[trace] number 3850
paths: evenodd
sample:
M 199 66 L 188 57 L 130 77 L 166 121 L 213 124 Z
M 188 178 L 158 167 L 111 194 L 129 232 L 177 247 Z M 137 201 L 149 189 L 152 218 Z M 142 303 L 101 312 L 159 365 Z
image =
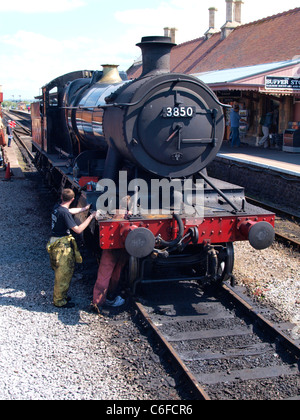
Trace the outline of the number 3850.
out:
M 163 116 L 168 118 L 185 117 L 191 118 L 194 116 L 195 112 L 195 107 L 193 107 L 189 106 L 189 107 L 182 106 L 180 107 L 167 107 L 163 109 Z

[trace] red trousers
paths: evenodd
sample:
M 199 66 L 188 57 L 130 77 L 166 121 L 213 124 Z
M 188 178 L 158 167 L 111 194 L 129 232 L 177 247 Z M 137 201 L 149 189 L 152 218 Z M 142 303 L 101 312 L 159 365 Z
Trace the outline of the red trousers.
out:
M 112 293 L 116 291 L 119 281 L 122 269 L 126 263 L 126 256 L 124 252 L 120 252 L 117 250 L 103 250 L 98 270 L 97 279 L 93 291 L 93 303 L 100 306 L 104 304 L 106 297 L 108 291 Z

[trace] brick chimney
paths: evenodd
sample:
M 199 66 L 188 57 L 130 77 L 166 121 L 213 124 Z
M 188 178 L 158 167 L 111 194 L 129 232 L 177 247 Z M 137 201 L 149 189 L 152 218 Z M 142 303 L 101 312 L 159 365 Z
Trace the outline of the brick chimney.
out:
M 235 2 L 234 13 L 234 19 L 237 23 L 241 24 L 242 23 L 242 19 L 241 14 L 242 4 L 244 4 L 244 2 L 240 0 L 236 0 Z
M 177 30 L 174 26 L 173 28 L 165 27 L 164 30 L 164 35 L 165 37 L 169 37 L 171 38 L 171 42 L 175 44 L 176 42 L 175 43 L 176 33 Z
M 174 27 L 170 29 L 171 41 L 171 42 L 175 44 L 176 42 L 176 31 L 179 29 L 177 29 Z
M 237 21 L 236 20 L 237 17 L 240 21 L 241 19 L 241 4 L 244 2 L 237 0 L 238 1 L 232 0 L 225 0 L 226 4 L 226 22 L 221 28 L 221 39 L 223 40 L 228 37 L 233 30 L 238 26 L 239 26 L 241 22 Z M 236 2 L 237 4 L 237 9 L 236 6 Z
M 207 10 L 209 10 L 209 29 L 215 29 L 215 13 L 218 9 L 215 8 L 215 7 L 211 7 Z
M 164 30 L 164 36 L 166 37 L 170 37 L 170 28 L 169 27 L 165 27 Z
M 233 14 L 234 4 L 234 0 L 225 0 L 226 4 L 226 22 L 232 22 L 233 20 Z
M 207 10 L 209 10 L 209 29 L 204 34 L 207 40 L 209 38 L 215 33 L 219 31 L 216 29 L 215 28 L 215 13 L 219 10 L 214 7 L 211 7 Z

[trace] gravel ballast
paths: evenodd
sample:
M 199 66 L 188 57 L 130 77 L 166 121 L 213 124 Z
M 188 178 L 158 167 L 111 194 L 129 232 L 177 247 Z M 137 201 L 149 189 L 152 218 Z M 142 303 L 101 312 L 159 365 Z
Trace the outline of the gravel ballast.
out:
M 239 283 L 246 286 L 250 293 L 255 299 L 263 304 L 267 304 L 276 309 L 283 320 L 288 321 L 295 324 L 291 332 L 291 337 L 296 340 L 300 340 L 300 268 L 299 253 L 278 243 L 274 243 L 270 248 L 260 251 L 253 249 L 248 242 L 235 243 L 235 266 L 234 273 L 237 277 Z
M 179 399 L 171 378 L 161 365 L 148 342 L 131 319 L 130 313 L 124 309 L 114 316 L 110 315 L 106 318 L 90 312 L 90 305 L 94 280 L 83 279 L 78 267 L 71 284 L 70 293 L 76 306 L 71 309 L 59 309 L 52 305 L 53 284 L 54 276 L 45 247 L 49 237 L 51 204 L 45 193 L 39 194 L 36 181 L 26 179 L 7 182 L 0 181 L 1 209 L 0 254 L 0 399 L 98 399 L 102 400 Z

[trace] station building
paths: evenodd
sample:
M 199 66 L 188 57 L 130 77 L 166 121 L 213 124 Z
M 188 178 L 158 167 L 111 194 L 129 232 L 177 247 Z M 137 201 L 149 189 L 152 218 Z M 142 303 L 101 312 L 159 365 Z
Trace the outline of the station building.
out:
M 221 102 L 231 104 L 238 103 L 244 118 L 247 122 L 241 128 L 244 137 L 255 142 L 262 136 L 260 120 L 262 116 L 269 111 L 273 111 L 273 126 L 270 132 L 283 134 L 289 128 L 300 122 L 300 7 L 243 25 L 242 20 L 242 9 L 243 1 L 237 0 L 225 0 L 226 12 L 226 22 L 219 30 L 215 28 L 215 15 L 218 10 L 213 7 L 209 8 L 209 28 L 202 37 L 178 45 L 171 50 L 171 71 L 194 75 L 209 85 L 217 95 Z M 141 64 L 138 60 L 128 69 L 128 78 L 137 78 L 141 73 Z M 175 28 L 165 28 L 165 35 L 170 36 L 175 40 Z M 226 116 L 227 129 L 225 133 L 225 139 L 229 139 L 229 112 Z

